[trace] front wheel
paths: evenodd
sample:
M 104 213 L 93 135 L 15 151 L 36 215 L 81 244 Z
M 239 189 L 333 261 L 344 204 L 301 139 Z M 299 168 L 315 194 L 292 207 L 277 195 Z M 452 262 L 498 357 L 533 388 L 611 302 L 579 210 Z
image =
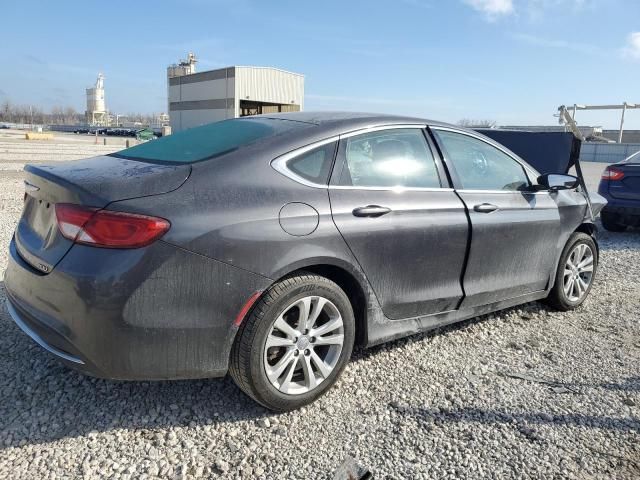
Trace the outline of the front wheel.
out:
M 564 311 L 575 309 L 583 303 L 591 289 L 598 265 L 598 252 L 595 242 L 591 236 L 577 231 L 569 239 L 560 258 L 554 286 L 546 300 L 552 306 L 559 310 Z
M 355 335 L 355 322 L 352 307 L 347 296 L 335 283 L 324 277 L 311 274 L 302 274 L 283 279 L 267 290 L 240 327 L 231 354 L 230 373 L 237 385 L 252 398 L 271 410 L 280 411 L 292 410 L 314 401 L 328 390 L 336 381 L 351 356 Z

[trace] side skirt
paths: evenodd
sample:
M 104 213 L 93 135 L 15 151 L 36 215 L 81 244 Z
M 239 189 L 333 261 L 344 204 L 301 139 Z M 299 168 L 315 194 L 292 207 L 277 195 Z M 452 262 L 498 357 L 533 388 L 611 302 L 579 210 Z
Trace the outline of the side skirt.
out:
M 548 294 L 548 290 L 542 290 L 536 292 L 489 304 L 468 309 L 448 311 L 430 315 L 399 320 L 391 320 L 382 316 L 381 312 L 372 315 L 374 321 L 369 321 L 367 347 L 376 345 L 397 339 L 434 329 L 443 326 L 515 306 L 545 298 Z

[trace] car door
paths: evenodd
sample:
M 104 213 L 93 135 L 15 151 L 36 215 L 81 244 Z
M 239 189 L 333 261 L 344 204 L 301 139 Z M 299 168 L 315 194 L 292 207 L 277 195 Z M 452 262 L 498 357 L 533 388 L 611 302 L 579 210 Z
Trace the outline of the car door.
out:
M 560 236 L 560 217 L 557 205 L 548 191 L 536 192 L 530 190 L 532 170 L 514 155 L 483 137 L 452 129 L 433 127 L 432 131 L 444 156 L 447 167 L 451 173 L 456 191 L 467 207 L 471 224 L 471 240 L 468 260 L 462 281 L 466 297 L 459 308 L 468 308 L 517 297 L 545 289 L 555 272 L 557 246 Z
M 448 184 L 440 162 L 433 154 L 423 126 L 397 126 L 371 129 L 364 133 L 341 136 L 336 162 L 329 190 L 333 220 L 364 272 L 378 299 L 385 315 L 392 319 L 406 318 L 455 309 L 462 298 L 461 278 L 468 238 L 468 222 L 463 204 Z

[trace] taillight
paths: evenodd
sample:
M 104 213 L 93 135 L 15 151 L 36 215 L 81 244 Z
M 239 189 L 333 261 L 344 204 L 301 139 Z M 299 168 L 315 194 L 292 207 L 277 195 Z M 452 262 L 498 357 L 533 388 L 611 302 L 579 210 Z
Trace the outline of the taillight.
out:
M 602 179 L 605 180 L 621 180 L 624 176 L 624 171 L 620 169 L 615 167 L 609 166 L 604 171 L 602 175 Z
M 147 245 L 159 238 L 170 229 L 170 223 L 165 219 L 131 213 L 103 210 L 71 204 L 55 204 L 55 210 L 59 229 L 63 236 L 77 243 L 108 248 L 135 248 Z

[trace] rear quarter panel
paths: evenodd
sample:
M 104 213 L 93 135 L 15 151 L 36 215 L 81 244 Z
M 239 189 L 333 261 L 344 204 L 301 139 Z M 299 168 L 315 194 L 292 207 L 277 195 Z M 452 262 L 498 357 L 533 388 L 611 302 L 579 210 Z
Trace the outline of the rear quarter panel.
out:
M 327 189 L 304 186 L 276 172 L 269 163 L 279 152 L 254 146 L 210 161 L 193 164 L 192 176 L 177 190 L 163 195 L 129 200 L 114 203 L 108 208 L 160 216 L 172 222 L 170 231 L 163 237 L 163 241 L 275 280 L 292 270 L 313 264 L 332 264 L 357 271 L 356 263 L 333 222 Z M 287 230 L 297 233 L 296 225 L 303 227 L 317 222 L 317 227 L 307 235 L 287 233 L 282 227 L 280 213 L 284 206 L 293 203 L 303 203 L 313 208 L 291 209 L 295 214 L 287 220 Z

